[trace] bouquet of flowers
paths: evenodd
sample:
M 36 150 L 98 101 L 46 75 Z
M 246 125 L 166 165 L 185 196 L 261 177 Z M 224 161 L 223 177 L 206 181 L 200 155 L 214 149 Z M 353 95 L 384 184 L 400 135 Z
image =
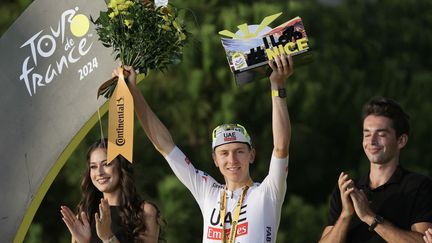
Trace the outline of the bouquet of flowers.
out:
M 178 17 L 176 8 L 168 4 L 168 0 L 156 0 L 154 3 L 149 0 L 109 0 L 107 11 L 101 11 L 99 18 L 92 22 L 96 25 L 96 30 L 99 36 L 99 40 L 107 47 L 112 47 L 116 59 L 120 59 L 122 65 L 132 66 L 140 72 L 146 74 L 150 69 L 164 71 L 168 65 L 179 63 L 182 56 L 183 46 L 185 45 L 188 34 L 183 23 Z M 103 95 L 109 99 L 116 86 L 116 79 L 111 79 L 104 83 L 98 90 L 98 96 Z

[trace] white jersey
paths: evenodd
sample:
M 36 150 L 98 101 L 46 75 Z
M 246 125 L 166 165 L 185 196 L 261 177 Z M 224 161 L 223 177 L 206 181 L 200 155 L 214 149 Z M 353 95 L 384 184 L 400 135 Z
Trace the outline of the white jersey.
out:
M 243 201 L 239 217 L 235 241 L 237 243 L 251 243 L 276 242 L 276 238 L 279 224 L 282 204 L 285 196 L 286 188 L 286 181 L 288 169 L 288 158 L 280 159 L 272 156 L 270 166 L 269 173 L 261 184 L 255 183 L 249 189 Z M 220 209 L 220 198 L 225 186 L 217 182 L 210 176 L 206 173 L 196 169 L 189 160 L 177 146 L 166 158 L 171 168 L 179 179 L 191 192 L 198 203 L 203 216 L 203 243 L 221 243 L 222 230 L 219 213 Z M 227 191 L 227 208 L 225 220 L 225 229 L 226 233 L 230 232 L 232 216 L 235 206 L 242 194 L 243 188 L 240 188 L 234 191 Z

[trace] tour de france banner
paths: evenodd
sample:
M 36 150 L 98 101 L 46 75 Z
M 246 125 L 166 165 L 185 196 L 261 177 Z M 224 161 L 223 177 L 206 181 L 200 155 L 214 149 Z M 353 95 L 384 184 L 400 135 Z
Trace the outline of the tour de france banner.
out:
M 2 142 L 0 148 L 1 160 L 0 206 L 0 242 L 22 242 L 35 213 L 49 187 L 68 157 L 89 130 L 97 121 L 97 111 L 102 105 L 101 114 L 107 111 L 106 99 L 102 97 L 97 100 L 96 95 L 99 86 L 111 76 L 112 71 L 116 66 L 111 50 L 101 45 L 90 17 L 95 20 L 101 11 L 107 8 L 104 0 L 55 0 L 35 0 L 0 39 L 0 48 L 2 55 L 0 62 L 0 103 L 2 115 L 0 122 L 0 135 Z

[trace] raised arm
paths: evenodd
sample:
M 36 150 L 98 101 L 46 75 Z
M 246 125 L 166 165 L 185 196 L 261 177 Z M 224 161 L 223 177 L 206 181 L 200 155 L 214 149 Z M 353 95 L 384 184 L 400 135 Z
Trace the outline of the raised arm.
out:
M 273 142 L 274 144 L 273 155 L 278 158 L 285 158 L 288 156 L 288 152 L 291 136 L 291 127 L 286 101 L 286 99 L 281 97 L 272 95 L 272 120 Z M 293 61 L 291 56 L 287 56 L 284 54 L 275 58 L 275 63 L 269 60 L 269 65 L 273 71 L 270 76 L 271 86 L 272 92 L 278 90 L 284 89 L 286 80 L 293 72 Z
M 191 192 L 200 206 L 204 201 L 204 196 L 207 190 L 211 189 L 211 185 L 216 182 L 212 177 L 201 171 L 197 170 L 183 152 L 179 149 L 174 149 L 176 148 L 171 135 L 168 130 L 151 109 L 136 85 L 136 74 L 131 67 L 125 67 L 125 69 L 131 72 L 128 78 L 128 85 L 133 97 L 135 107 L 135 111 L 138 117 L 140 123 L 148 137 L 156 148 L 165 158 L 176 176 Z M 113 74 L 115 76 L 121 75 L 121 69 L 116 69 Z M 204 177 L 207 183 L 203 183 Z
M 139 121 L 144 130 L 146 134 L 153 144 L 158 151 L 164 156 L 165 156 L 171 152 L 175 146 L 171 135 L 168 130 L 165 126 L 159 119 L 152 110 L 144 98 L 142 94 L 136 84 L 136 73 L 132 67 L 125 66 L 124 68 L 131 73 L 128 77 L 128 86 L 131 93 L 133 97 L 135 110 Z M 120 68 L 118 68 L 114 71 L 113 75 L 118 76 L 123 75 Z

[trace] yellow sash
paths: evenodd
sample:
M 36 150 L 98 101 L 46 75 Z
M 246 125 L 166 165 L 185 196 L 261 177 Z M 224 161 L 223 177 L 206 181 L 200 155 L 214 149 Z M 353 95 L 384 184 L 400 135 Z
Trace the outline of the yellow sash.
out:
M 124 79 L 119 77 L 115 90 L 110 98 L 109 105 L 108 132 L 108 140 L 107 163 L 109 163 L 119 155 L 121 155 L 130 162 L 132 163 L 133 143 L 134 114 L 134 107 L 133 98 Z
M 250 178 L 247 184 L 243 189 L 241 197 L 239 199 L 233 212 L 232 222 L 231 223 L 231 227 L 228 239 L 226 239 L 225 228 L 225 218 L 227 206 L 226 193 L 226 187 L 221 194 L 220 205 L 220 219 L 222 230 L 222 243 L 234 243 L 234 242 L 236 235 L 239 217 L 242 204 L 245 196 L 249 188 L 253 185 L 253 182 Z

